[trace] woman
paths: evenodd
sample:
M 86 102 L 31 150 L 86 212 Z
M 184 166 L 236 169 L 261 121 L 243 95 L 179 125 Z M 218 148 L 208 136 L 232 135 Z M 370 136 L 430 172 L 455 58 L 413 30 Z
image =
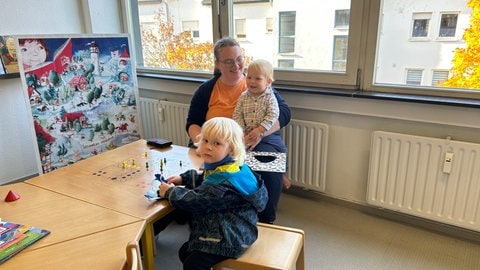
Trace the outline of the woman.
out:
M 197 142 L 203 124 L 208 120 L 214 117 L 225 117 L 232 118 L 237 101 L 241 94 L 247 89 L 246 78 L 244 72 L 244 61 L 241 48 L 239 44 L 235 39 L 226 37 L 216 42 L 214 48 L 215 67 L 214 72 L 214 77 L 205 82 L 197 89 L 192 98 L 186 124 L 186 130 L 193 142 Z M 276 212 L 277 206 L 283 185 L 283 178 L 282 173 L 270 172 L 258 172 L 264 180 L 269 194 L 269 199 L 265 210 L 259 213 L 259 222 L 272 223 L 276 220 Z M 278 131 L 289 123 L 291 116 L 290 108 L 276 90 L 272 88 L 278 103 L 280 112 L 279 117 L 271 129 L 265 132 L 264 137 Z M 259 143 L 262 138 L 246 138 L 245 144 L 248 150 L 268 152 L 278 152 L 274 145 L 266 143 Z

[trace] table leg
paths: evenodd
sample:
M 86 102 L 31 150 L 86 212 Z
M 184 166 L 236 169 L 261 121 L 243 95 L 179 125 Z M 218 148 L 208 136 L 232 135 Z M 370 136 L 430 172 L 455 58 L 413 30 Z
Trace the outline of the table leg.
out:
M 149 270 L 153 270 L 155 269 L 154 256 L 155 247 L 155 243 L 153 235 L 153 223 L 150 223 L 146 224 L 145 229 L 142 236 L 142 248 L 144 261 L 145 269 Z

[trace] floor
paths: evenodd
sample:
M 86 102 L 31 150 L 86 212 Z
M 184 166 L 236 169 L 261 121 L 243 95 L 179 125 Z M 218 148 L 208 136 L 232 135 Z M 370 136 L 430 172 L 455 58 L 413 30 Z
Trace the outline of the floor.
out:
M 281 198 L 276 224 L 304 229 L 306 237 L 306 270 L 328 269 L 335 270 L 346 269 L 365 270 L 388 269 L 454 270 L 480 269 L 480 242 L 470 241 L 384 218 L 347 207 L 329 201 L 304 198 L 294 194 L 284 193 Z M 183 269 L 177 255 L 177 251 L 180 246 L 188 237 L 188 229 L 186 225 L 179 225 L 174 222 L 156 237 L 157 246 L 156 269 L 176 270 Z

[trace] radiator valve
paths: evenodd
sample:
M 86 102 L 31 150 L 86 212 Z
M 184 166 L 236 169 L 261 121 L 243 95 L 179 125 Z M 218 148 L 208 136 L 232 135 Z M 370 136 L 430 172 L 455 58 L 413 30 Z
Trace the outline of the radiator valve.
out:
M 449 174 L 451 173 L 453 158 L 454 153 L 452 152 L 446 152 L 443 166 L 443 173 Z

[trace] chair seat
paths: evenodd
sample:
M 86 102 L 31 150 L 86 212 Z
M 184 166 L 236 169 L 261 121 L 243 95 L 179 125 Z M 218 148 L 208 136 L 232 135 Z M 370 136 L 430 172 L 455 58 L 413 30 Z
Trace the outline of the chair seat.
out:
M 257 270 L 262 269 L 289 269 L 304 270 L 304 231 L 299 229 L 292 228 L 262 223 L 258 223 L 258 238 L 246 252 L 240 257 L 236 259 L 228 259 L 219 263 L 212 268 L 215 270 L 220 270 L 224 268 L 248 270 L 253 269 Z

